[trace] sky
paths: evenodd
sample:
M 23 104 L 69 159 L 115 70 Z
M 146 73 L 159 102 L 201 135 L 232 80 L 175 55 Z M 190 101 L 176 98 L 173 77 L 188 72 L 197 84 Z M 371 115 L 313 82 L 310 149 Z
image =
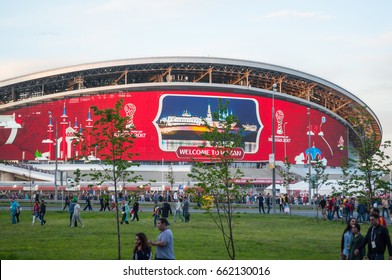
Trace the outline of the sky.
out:
M 10 1 L 0 0 L 0 80 L 36 72 L 80 64 L 118 59 L 165 56 L 204 56 L 242 59 L 284 66 L 323 78 L 347 90 L 367 104 L 380 120 L 383 131 L 383 141 L 392 139 L 392 15 L 392 1 L 338 0 L 321 1 L 311 0 L 251 0 L 243 1 L 221 0 L 90 0 L 76 1 L 40 0 L 32 1 L 24 0 Z

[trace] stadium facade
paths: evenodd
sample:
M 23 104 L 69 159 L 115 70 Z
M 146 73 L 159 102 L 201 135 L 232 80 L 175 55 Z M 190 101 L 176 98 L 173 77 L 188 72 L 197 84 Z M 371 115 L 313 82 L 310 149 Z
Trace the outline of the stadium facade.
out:
M 236 152 L 236 161 L 250 163 L 267 162 L 272 151 L 272 141 L 274 137 L 276 160 L 282 161 L 287 157 L 292 164 L 306 164 L 309 156 L 311 160 L 321 159 L 329 166 L 340 166 L 342 159 L 348 156 L 347 146 L 352 146 L 358 137 L 355 126 L 364 121 L 372 123 L 366 133 L 382 138 L 382 129 L 379 121 L 370 108 L 355 95 L 328 81 L 299 71 L 274 65 L 250 61 L 207 57 L 158 57 L 152 58 L 128 59 L 86 64 L 41 72 L 0 81 L 0 160 L 30 161 L 35 160 L 55 160 L 57 151 L 57 159 L 63 161 L 76 158 L 100 158 L 94 148 L 84 155 L 73 139 L 76 131 L 88 134 L 96 119 L 89 107 L 96 106 L 101 109 L 113 106 L 119 98 L 124 99 L 123 113 L 130 117 L 136 138 L 134 150 L 139 156 L 133 159 L 142 163 L 167 162 L 187 163 L 205 153 L 199 147 L 202 142 L 203 120 L 208 120 L 214 125 L 219 126 L 219 120 L 213 120 L 211 115 L 217 108 L 218 99 L 224 99 L 229 101 L 227 114 L 234 114 L 240 119 L 233 129 L 243 128 L 244 134 L 243 147 Z M 56 135 L 59 145 L 55 147 Z M 273 120 L 275 130 L 271 132 Z

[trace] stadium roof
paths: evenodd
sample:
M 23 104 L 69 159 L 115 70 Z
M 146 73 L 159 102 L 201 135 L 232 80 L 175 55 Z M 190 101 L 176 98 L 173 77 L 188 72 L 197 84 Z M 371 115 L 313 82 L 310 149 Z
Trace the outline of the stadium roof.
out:
M 209 88 L 221 88 L 233 91 L 258 90 L 272 94 L 273 84 L 277 85 L 277 98 L 295 100 L 310 107 L 321 108 L 347 124 L 357 134 L 356 128 L 366 126 L 366 135 L 374 135 L 378 141 L 382 139 L 382 127 L 377 117 L 369 107 L 355 95 L 336 85 L 321 78 L 299 71 L 275 65 L 245 60 L 209 57 L 155 57 L 146 58 L 126 59 L 84 64 L 34 73 L 0 81 L 0 114 L 16 108 L 24 107 L 33 104 L 73 97 L 93 94 L 164 87 L 193 89 L 198 87 Z

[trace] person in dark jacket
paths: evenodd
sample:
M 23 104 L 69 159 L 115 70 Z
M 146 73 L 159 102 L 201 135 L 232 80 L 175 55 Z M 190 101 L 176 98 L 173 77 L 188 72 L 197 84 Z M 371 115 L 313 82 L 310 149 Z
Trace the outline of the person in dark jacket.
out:
M 104 208 L 104 197 L 101 195 L 99 198 L 100 206 L 100 210 L 98 211 L 102 211 Z
M 140 206 L 137 200 L 137 197 L 135 201 L 136 202 L 134 202 L 132 207 L 133 213 L 133 218 L 130 220 L 133 221 L 136 219 L 138 222 L 139 220 L 139 218 L 138 213 L 140 209 Z
M 257 198 L 258 202 L 258 208 L 260 215 L 262 210 L 263 214 L 265 214 L 264 205 L 264 198 L 262 194 L 260 192 Z
M 360 202 L 357 207 L 357 211 L 358 215 L 357 217 L 357 221 L 362 223 L 367 221 L 367 217 L 366 216 L 367 210 L 366 205 L 362 202 Z
M 87 194 L 86 199 L 86 205 L 84 209 L 83 208 L 84 212 L 87 208 L 89 211 L 93 211 L 91 204 L 91 198 L 89 194 Z
M 46 211 L 46 207 L 45 202 L 42 198 L 41 200 L 40 209 L 39 216 L 40 214 L 41 226 L 45 224 L 46 224 L 46 220 L 44 218 Z
M 135 246 L 133 252 L 133 260 L 151 260 L 152 254 L 151 247 L 149 244 L 147 237 L 144 233 L 140 232 L 135 235 Z
M 69 195 L 66 195 L 65 198 L 65 204 L 63 208 L 63 212 L 65 210 L 68 205 L 69 208 L 70 204 L 70 200 Z
M 355 251 L 359 246 L 362 242 L 364 238 L 361 234 L 360 231 L 360 225 L 356 222 L 355 224 L 351 226 L 351 229 L 353 234 L 353 238 L 351 242 L 349 251 L 348 260 L 361 260 L 364 258 L 366 250 L 363 248 L 361 249 L 359 254 L 357 255 L 354 254 Z
M 360 250 L 364 248 L 367 243 L 368 247 L 367 255 L 370 260 L 384 260 L 384 255 L 386 248 L 388 249 L 389 259 L 392 260 L 392 246 L 391 241 L 387 227 L 385 227 L 379 224 L 379 216 L 376 212 L 372 212 L 369 218 L 371 225 L 367 232 L 367 233 L 363 240 L 354 253 L 356 255 L 360 254 Z
M 169 215 L 169 213 L 172 214 L 172 210 L 170 205 L 165 199 L 164 201 L 161 208 L 161 216 L 162 218 L 166 218 L 167 219 Z

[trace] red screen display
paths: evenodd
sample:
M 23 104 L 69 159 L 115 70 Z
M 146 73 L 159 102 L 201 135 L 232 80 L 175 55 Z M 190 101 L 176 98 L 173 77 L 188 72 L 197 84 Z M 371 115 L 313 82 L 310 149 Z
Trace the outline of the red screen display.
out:
M 96 120 L 89 108 L 96 105 L 99 109 L 113 107 L 119 98 L 124 99 L 123 115 L 128 115 L 136 137 L 133 152 L 139 154 L 134 161 L 176 161 L 185 162 L 200 158 L 200 146 L 205 144 L 201 135 L 205 130 L 204 120 L 213 126 L 220 127 L 225 116 L 232 114 L 238 117 L 238 123 L 233 124 L 232 131 L 241 129 L 243 138 L 242 147 L 235 150 L 235 159 L 254 162 L 267 161 L 272 151 L 272 99 L 261 96 L 214 92 L 174 91 L 159 91 L 131 92 L 112 94 L 104 94 L 73 98 L 41 104 L 14 110 L 0 115 L 0 160 L 33 160 L 38 157 L 44 159 L 55 159 L 55 128 L 57 123 L 58 159 L 68 159 L 77 156 L 81 158 L 80 149 L 73 144 L 73 134 L 77 131 L 82 131 L 86 136 Z M 342 158 L 347 158 L 347 150 L 342 148 L 348 144 L 346 127 L 335 119 L 319 111 L 312 109 L 309 114 L 306 106 L 286 101 L 274 99 L 274 124 L 276 160 L 283 161 L 286 156 L 291 163 L 303 164 L 307 162 L 307 154 L 313 161 L 317 158 L 326 162 L 328 166 L 340 166 Z M 218 107 L 218 99 L 228 100 L 227 111 L 218 119 L 211 117 Z M 99 158 L 92 149 L 91 155 Z M 94 141 L 87 137 L 87 141 Z M 210 152 L 207 148 L 204 152 Z

